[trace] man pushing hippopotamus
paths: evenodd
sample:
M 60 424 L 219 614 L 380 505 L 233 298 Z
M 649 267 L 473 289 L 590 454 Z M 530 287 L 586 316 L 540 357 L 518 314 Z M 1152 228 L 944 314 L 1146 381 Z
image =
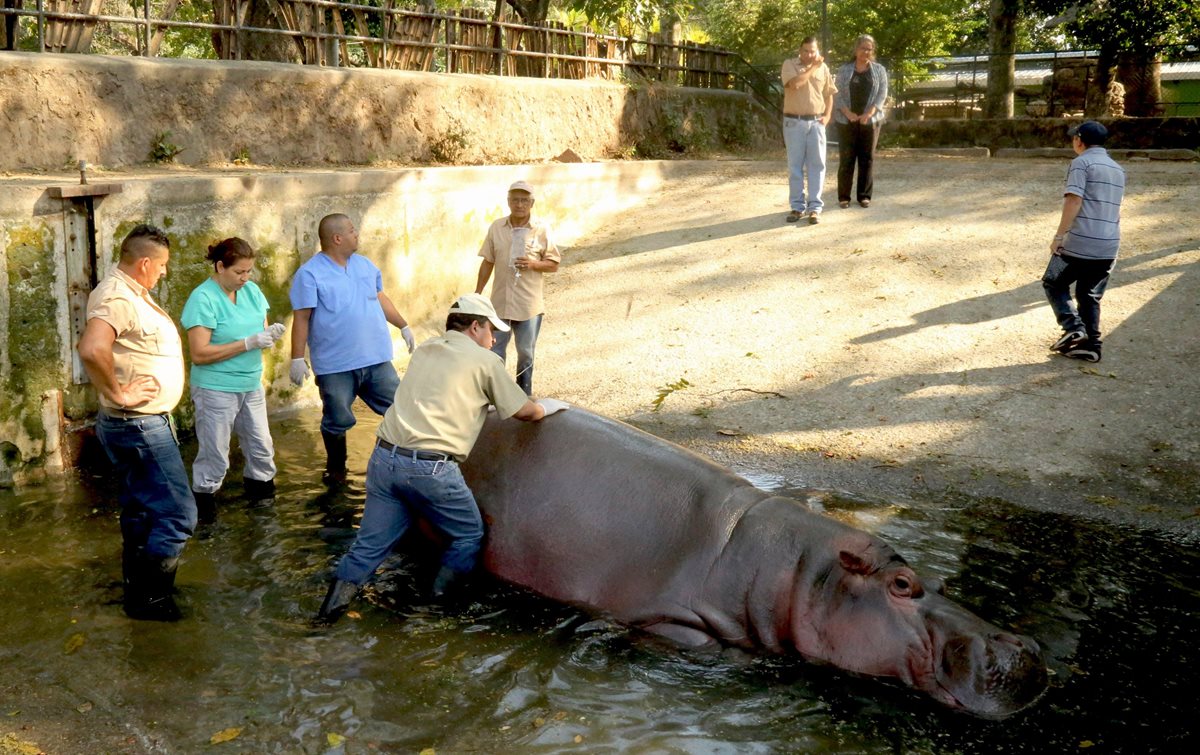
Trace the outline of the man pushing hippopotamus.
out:
M 623 424 L 574 407 L 537 423 L 511 422 L 489 417 L 463 470 L 488 527 L 481 563 L 491 574 L 550 598 L 574 604 L 686 646 L 727 645 L 801 657 L 863 675 L 894 678 L 956 709 L 987 718 L 1004 718 L 1033 704 L 1047 688 L 1047 669 L 1036 641 L 996 628 L 947 599 L 920 578 L 891 547 L 872 535 L 811 511 L 797 501 L 770 494 L 700 456 Z

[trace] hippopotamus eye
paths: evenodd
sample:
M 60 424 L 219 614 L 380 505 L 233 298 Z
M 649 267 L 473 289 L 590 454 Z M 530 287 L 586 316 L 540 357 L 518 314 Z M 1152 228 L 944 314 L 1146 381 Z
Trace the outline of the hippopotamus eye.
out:
M 920 598 L 923 594 L 923 590 L 920 583 L 914 574 L 905 570 L 897 572 L 893 575 L 889 584 L 889 590 L 893 596 L 903 598 Z

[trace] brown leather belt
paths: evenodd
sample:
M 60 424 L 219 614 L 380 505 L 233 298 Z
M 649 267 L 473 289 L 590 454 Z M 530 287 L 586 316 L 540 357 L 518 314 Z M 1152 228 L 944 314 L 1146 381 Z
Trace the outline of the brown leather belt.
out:
M 797 118 L 803 120 L 817 120 L 822 116 L 816 115 L 803 115 L 788 113 L 784 113 L 784 117 Z
M 450 461 L 454 460 L 452 456 L 445 453 L 422 450 L 409 449 L 397 446 L 382 439 L 377 439 L 377 446 L 385 450 L 417 460 L 428 461 Z

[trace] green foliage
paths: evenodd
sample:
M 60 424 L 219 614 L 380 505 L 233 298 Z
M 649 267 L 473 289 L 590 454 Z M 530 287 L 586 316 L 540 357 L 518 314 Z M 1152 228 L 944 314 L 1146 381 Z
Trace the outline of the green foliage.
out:
M 738 52 L 750 62 L 757 65 L 777 65 L 797 51 L 801 40 L 810 34 L 820 36 L 820 4 L 811 0 L 700 0 L 704 15 L 701 24 L 715 44 Z
M 877 40 L 877 55 L 907 77 L 925 69 L 912 59 L 951 54 L 980 25 L 978 5 L 972 0 L 842 0 L 828 4 L 830 49 L 823 51 L 828 65 L 833 69 L 851 59 L 853 41 L 861 34 L 871 34 Z M 821 37 L 821 3 L 816 0 L 703 0 L 704 26 L 716 44 L 730 48 L 757 65 L 777 65 L 796 52 L 803 38 L 810 35 Z
M 243 146 L 236 150 L 232 157 L 231 162 L 236 165 L 248 165 L 251 161 L 249 150 L 247 147 Z
M 430 142 L 430 153 L 435 162 L 447 164 L 457 164 L 470 145 L 470 134 L 462 123 L 457 118 L 451 117 L 444 131 L 437 137 Z
M 656 32 L 659 20 L 667 18 L 678 19 L 686 18 L 695 4 L 692 0 L 561 0 L 561 5 L 568 9 L 580 12 L 592 21 L 607 26 L 616 26 L 622 34 L 630 34 L 634 26 Z
M 169 130 L 157 133 L 149 153 L 149 157 L 152 162 L 159 163 L 167 163 L 174 162 L 175 158 L 184 148 L 170 142 L 171 133 Z
M 686 378 L 681 378 L 676 381 L 669 383 L 665 386 L 659 389 L 656 397 L 653 402 L 653 411 L 657 412 L 661 410 L 663 404 L 668 396 L 675 392 L 682 390 L 692 385 Z
M 1054 20 L 1061 21 L 1062 29 L 1079 44 L 1089 46 L 1104 46 L 1120 51 L 1156 50 L 1164 46 L 1193 41 L 1200 32 L 1200 4 L 1192 0 L 1099 0 L 1085 4 L 1070 0 L 1028 0 L 1033 11 L 1047 15 L 1062 14 Z

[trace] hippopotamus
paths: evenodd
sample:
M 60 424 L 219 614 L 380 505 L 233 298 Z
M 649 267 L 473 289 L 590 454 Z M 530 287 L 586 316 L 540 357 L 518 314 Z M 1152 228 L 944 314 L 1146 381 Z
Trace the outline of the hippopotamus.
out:
M 1036 641 L 995 627 L 940 594 L 940 585 L 922 580 L 894 549 L 874 536 L 811 510 L 797 500 L 770 494 L 704 457 L 622 423 L 574 406 L 535 423 L 501 421 L 490 415 L 463 470 L 488 525 L 481 565 L 500 579 L 687 646 L 731 646 L 779 654 L 792 654 L 861 675 L 894 678 L 955 709 L 991 719 L 1004 718 L 1033 704 L 1047 687 L 1047 668 Z

